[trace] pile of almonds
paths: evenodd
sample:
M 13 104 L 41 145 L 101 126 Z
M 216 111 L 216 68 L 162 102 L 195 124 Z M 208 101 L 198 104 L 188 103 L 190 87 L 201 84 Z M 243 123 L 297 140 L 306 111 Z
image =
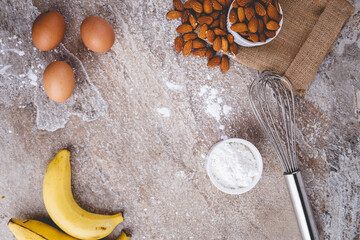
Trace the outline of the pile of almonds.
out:
M 278 0 L 238 0 L 233 3 L 233 8 L 230 12 L 229 17 L 229 22 L 232 24 L 231 29 L 232 30 L 239 33 L 242 37 L 247 39 L 253 42 L 265 42 L 267 38 L 273 38 L 276 34 L 276 30 L 280 29 L 279 23 L 282 17 L 278 3 Z
M 207 66 L 210 67 L 214 67 L 220 65 L 220 69 L 224 72 L 229 71 L 229 58 L 225 55 L 220 56 L 217 52 L 221 50 L 225 53 L 229 50 L 236 55 L 238 51 L 238 47 L 234 40 L 233 36 L 227 32 L 226 26 L 228 10 L 233 0 L 187 0 L 184 5 L 180 0 L 173 0 L 173 5 L 175 9 L 167 13 L 167 19 L 174 19 L 181 18 L 181 25 L 175 30 L 182 35 L 175 38 L 175 48 L 178 53 L 182 51 L 185 56 L 191 55 L 198 57 L 202 57 L 206 56 L 209 60 Z

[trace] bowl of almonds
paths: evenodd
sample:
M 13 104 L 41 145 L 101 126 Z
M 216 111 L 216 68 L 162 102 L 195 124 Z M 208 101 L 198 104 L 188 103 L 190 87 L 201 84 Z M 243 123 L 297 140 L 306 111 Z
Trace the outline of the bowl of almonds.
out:
M 234 42 L 241 46 L 248 47 L 260 46 L 269 43 L 277 36 L 281 29 L 283 22 L 283 13 L 281 7 L 278 2 L 278 0 L 234 0 L 229 9 L 227 20 L 227 29 L 234 37 Z

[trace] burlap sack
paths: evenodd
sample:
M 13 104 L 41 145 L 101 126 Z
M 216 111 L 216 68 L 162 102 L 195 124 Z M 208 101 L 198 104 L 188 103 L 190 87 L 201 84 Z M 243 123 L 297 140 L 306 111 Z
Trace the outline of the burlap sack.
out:
M 250 48 L 240 47 L 236 60 L 245 65 L 260 70 L 271 70 L 283 74 L 292 82 L 295 92 L 299 94 L 304 94 L 308 86 L 316 74 L 318 68 L 324 59 L 341 30 L 343 26 L 354 11 L 354 7 L 349 4 L 346 0 L 283 0 L 279 0 L 280 4 L 283 10 L 284 20 L 282 28 L 278 36 L 271 42 L 263 46 Z

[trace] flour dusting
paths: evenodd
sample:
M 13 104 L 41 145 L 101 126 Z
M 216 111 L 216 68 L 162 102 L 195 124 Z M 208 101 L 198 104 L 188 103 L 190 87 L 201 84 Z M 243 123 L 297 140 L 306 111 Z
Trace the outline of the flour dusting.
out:
M 157 112 L 163 116 L 164 117 L 170 117 L 171 113 L 171 112 L 168 108 L 164 108 L 165 107 L 161 108 L 157 108 Z

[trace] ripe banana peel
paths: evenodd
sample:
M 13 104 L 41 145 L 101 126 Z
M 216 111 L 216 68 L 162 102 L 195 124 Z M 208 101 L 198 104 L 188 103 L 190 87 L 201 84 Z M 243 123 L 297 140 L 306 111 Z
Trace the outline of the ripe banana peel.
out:
M 56 156 L 51 161 L 46 170 L 43 182 L 43 197 L 45 206 L 51 218 L 63 231 L 72 236 L 81 239 L 90 240 L 103 238 L 110 234 L 117 225 L 123 221 L 123 214 L 121 213 L 113 215 L 104 215 L 92 213 L 84 210 L 74 200 L 71 188 L 71 177 L 70 154 L 69 150 L 60 150 Z
M 74 240 L 78 240 L 60 231 L 55 228 L 44 223 L 36 220 L 29 220 L 25 219 L 25 220 L 16 219 L 12 218 L 8 223 L 8 227 L 12 232 L 18 240 Z

